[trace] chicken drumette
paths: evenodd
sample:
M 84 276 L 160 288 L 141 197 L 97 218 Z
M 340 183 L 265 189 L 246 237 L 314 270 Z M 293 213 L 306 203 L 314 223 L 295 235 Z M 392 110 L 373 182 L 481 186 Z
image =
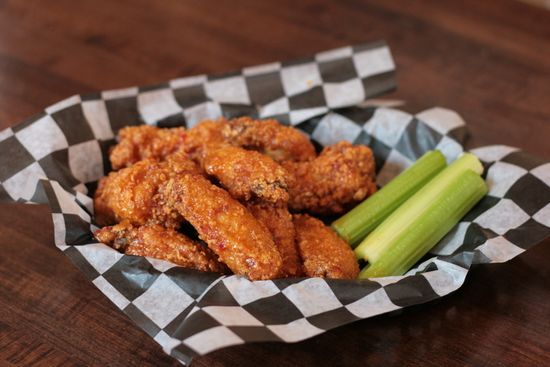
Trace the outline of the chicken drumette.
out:
M 277 206 L 267 203 L 248 203 L 247 208 L 260 223 L 264 224 L 270 232 L 282 258 L 282 264 L 281 277 L 294 277 L 303 275 L 301 260 L 296 243 L 296 233 L 292 219 L 292 215 L 288 212 L 287 206 Z
M 306 214 L 293 215 L 293 220 L 295 227 L 298 248 L 303 261 L 303 268 L 306 276 L 311 277 L 319 277 L 339 279 L 355 279 L 359 272 L 359 267 L 354 253 L 350 246 L 330 228 L 324 225 L 322 221 Z
M 376 185 L 374 180 L 375 166 L 372 152 L 368 147 L 360 145 L 355 146 L 347 142 L 340 142 L 324 149 L 317 158 L 306 162 L 295 162 L 287 161 L 282 163 L 283 167 L 289 172 L 292 178 L 289 182 L 289 208 L 295 211 L 304 211 L 316 214 L 340 214 L 352 207 L 376 191 Z

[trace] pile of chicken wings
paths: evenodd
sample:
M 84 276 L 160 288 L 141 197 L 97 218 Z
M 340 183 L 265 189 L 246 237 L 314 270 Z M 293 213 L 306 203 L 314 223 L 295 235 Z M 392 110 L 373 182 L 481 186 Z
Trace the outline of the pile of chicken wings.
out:
M 353 252 L 348 244 L 314 215 L 321 216 L 342 214 L 376 191 L 374 158 L 369 147 L 342 142 L 326 147 L 318 154 L 308 137 L 300 131 L 273 120 L 258 120 L 242 117 L 229 120 L 204 121 L 187 130 L 183 128 L 162 128 L 146 125 L 125 127 L 119 131 L 117 144 L 109 152 L 113 171 L 100 180 L 94 197 L 95 219 L 102 228 L 94 233 L 98 240 L 126 254 L 163 259 L 184 267 L 205 271 L 244 275 L 253 281 L 286 277 L 320 277 L 346 279 L 355 279 L 360 269 Z

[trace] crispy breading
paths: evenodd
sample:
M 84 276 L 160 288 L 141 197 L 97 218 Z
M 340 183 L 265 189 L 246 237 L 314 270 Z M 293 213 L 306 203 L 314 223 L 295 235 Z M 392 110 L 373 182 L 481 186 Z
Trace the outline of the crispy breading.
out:
M 161 159 L 178 150 L 182 143 L 185 131 L 183 128 L 159 128 L 154 126 L 144 125 L 133 126 L 122 128 L 118 133 L 118 144 L 113 147 L 110 153 L 110 158 L 111 164 L 114 170 L 129 166 L 143 159 Z
M 375 164 L 372 152 L 368 147 L 361 145 L 354 146 L 347 142 L 340 142 L 324 149 L 318 157 L 308 162 L 282 162 L 283 167 L 294 177 L 289 182 L 289 208 L 295 211 L 305 211 L 316 214 L 340 214 L 352 207 L 376 191 L 375 177 Z
M 354 279 L 358 276 L 359 270 L 359 266 L 353 251 L 350 246 L 331 229 L 323 224 L 323 222 L 306 214 L 293 215 L 293 222 L 295 226 L 297 243 L 303 262 L 303 267 L 306 275 L 310 277 L 318 277 L 340 279 Z
M 288 199 L 288 172 L 271 158 L 258 152 L 245 150 L 241 148 L 227 145 L 219 145 L 207 147 L 202 162 L 202 166 L 206 173 L 214 177 L 235 198 L 242 201 L 254 200 L 272 203 L 286 203 Z
M 186 131 L 184 136 L 182 148 L 189 156 L 200 164 L 202 160 L 205 148 L 211 145 L 225 144 L 225 139 L 222 133 L 222 131 L 227 122 L 223 117 L 217 120 L 207 120 L 203 121 Z
M 251 280 L 273 279 L 279 275 L 282 265 L 282 259 L 267 228 L 258 222 L 246 208 L 230 196 L 228 192 L 211 184 L 208 180 L 201 176 L 190 174 L 171 179 L 161 187 L 160 191 L 165 199 L 165 206 L 174 207 L 197 231 L 199 236 L 235 274 L 247 275 Z
M 314 147 L 307 136 L 298 130 L 281 124 L 277 121 L 273 119 L 265 120 L 255 120 L 248 117 L 243 117 L 230 120 L 224 126 L 222 131 L 225 138 L 230 144 L 242 147 L 246 149 L 256 150 L 269 156 L 277 162 L 288 161 L 305 161 L 310 160 L 316 157 L 316 152 Z
M 281 276 L 288 277 L 294 277 L 303 275 L 300 256 L 296 244 L 296 235 L 291 215 L 286 207 L 287 206 L 279 207 L 267 204 L 256 204 L 248 203 L 247 207 L 256 219 L 267 227 L 270 232 L 282 258 L 282 267 Z
M 131 166 L 109 174 L 108 176 L 101 179 L 95 194 L 94 205 L 96 222 L 100 225 L 110 225 L 126 219 L 135 225 L 142 225 L 149 222 L 158 223 L 170 228 L 177 228 L 182 217 L 172 208 L 164 207 L 163 198 L 158 196 L 158 187 L 170 177 L 189 172 L 198 173 L 199 169 L 194 163 L 181 154 L 175 154 L 165 161 L 159 162 L 153 159 L 148 159 L 140 161 Z
M 108 226 L 96 231 L 94 235 L 98 240 L 108 245 L 129 255 L 149 257 L 165 260 L 184 267 L 197 270 L 224 273 L 228 272 L 227 267 L 218 261 L 217 257 L 210 249 L 191 239 L 185 235 L 172 229 L 168 229 L 158 224 L 150 224 L 138 227 L 132 226 L 129 221 L 124 221 L 114 226 Z
M 228 126 L 228 121 L 222 118 L 215 121 L 203 121 L 187 131 L 184 138 L 183 149 L 189 156 L 197 162 L 208 175 L 212 177 L 235 198 L 242 201 L 257 200 L 275 203 L 276 202 L 288 202 L 288 173 L 278 164 L 269 157 L 254 151 L 246 150 L 237 146 L 230 146 L 222 134 L 222 130 Z

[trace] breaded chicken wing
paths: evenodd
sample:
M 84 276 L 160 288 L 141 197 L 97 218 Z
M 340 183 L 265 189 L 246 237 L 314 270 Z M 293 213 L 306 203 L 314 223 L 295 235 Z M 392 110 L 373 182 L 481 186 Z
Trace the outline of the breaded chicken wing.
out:
M 267 228 L 258 222 L 246 208 L 230 196 L 225 190 L 213 185 L 204 177 L 196 175 L 183 175 L 169 180 L 159 191 L 165 200 L 165 205 L 176 209 L 197 231 L 199 236 L 234 273 L 248 276 L 251 280 L 274 279 L 281 273 L 282 259 Z
M 216 178 L 221 185 L 228 190 L 231 195 L 238 200 L 245 201 L 255 200 L 263 202 L 276 203 L 286 203 L 288 199 L 288 172 L 269 157 L 258 152 L 245 150 L 241 148 L 227 145 L 219 145 L 206 148 L 202 162 L 202 167 L 207 174 Z
M 253 199 L 269 202 L 288 202 L 288 196 L 287 187 L 288 173 L 278 164 L 269 157 L 254 151 L 246 150 L 236 146 L 230 146 L 222 134 L 222 130 L 228 127 L 228 121 L 222 118 L 215 121 L 203 121 L 187 131 L 184 138 L 183 149 L 193 160 L 199 164 L 208 175 L 212 177 L 235 198 L 242 201 L 247 201 Z
M 108 245 L 129 255 L 142 256 L 166 260 L 178 265 L 188 268 L 197 270 L 224 273 L 228 272 L 227 267 L 218 261 L 216 255 L 208 248 L 180 233 L 172 229 L 168 229 L 160 225 L 154 224 L 150 224 L 138 227 L 134 227 L 128 221 L 124 221 L 119 224 L 112 226 L 104 227 L 96 231 L 94 235 L 96 239 Z
M 288 277 L 294 277 L 303 275 L 300 256 L 296 244 L 296 235 L 291 215 L 286 207 L 278 207 L 267 204 L 252 204 L 250 203 L 246 205 L 248 209 L 257 220 L 268 228 L 281 255 L 283 264 L 282 267 L 281 276 Z
M 319 277 L 339 279 L 354 279 L 358 276 L 359 270 L 359 266 L 353 251 L 350 246 L 331 229 L 323 224 L 323 222 L 306 214 L 292 216 L 297 236 L 297 243 L 303 262 L 303 267 L 306 275 L 310 277 Z
M 173 154 L 166 161 L 160 162 L 153 159 L 146 159 L 138 162 L 131 166 L 109 174 L 108 176 L 101 179 L 95 194 L 94 207 L 96 222 L 100 225 L 110 225 L 123 220 L 127 220 L 134 225 L 142 225 L 146 223 L 159 223 L 168 228 L 178 228 L 181 217 L 174 209 L 164 206 L 164 199 L 158 195 L 158 188 L 171 177 L 187 173 L 193 173 L 198 174 L 200 171 L 196 164 L 182 154 Z
M 316 157 L 316 152 L 314 147 L 307 136 L 295 128 L 285 126 L 273 119 L 267 120 L 255 120 L 248 117 L 243 117 L 230 120 L 224 126 L 222 131 L 224 136 L 228 143 L 248 149 L 260 151 L 260 152 L 269 156 L 277 162 L 288 161 L 305 161 L 310 160 Z
M 161 159 L 176 151 L 182 144 L 185 131 L 183 128 L 159 128 L 154 126 L 144 125 L 133 126 L 122 128 L 118 133 L 118 144 L 113 147 L 110 153 L 110 158 L 111 164 L 114 170 L 129 166 L 143 159 Z
M 290 195 L 289 208 L 296 211 L 305 211 L 316 214 L 339 214 L 361 201 L 376 191 L 375 178 L 375 164 L 372 152 L 368 147 L 361 145 L 354 146 L 347 142 L 340 142 L 324 149 L 318 157 L 311 161 L 305 162 L 282 162 L 283 167 L 294 177 L 289 182 L 289 191 Z

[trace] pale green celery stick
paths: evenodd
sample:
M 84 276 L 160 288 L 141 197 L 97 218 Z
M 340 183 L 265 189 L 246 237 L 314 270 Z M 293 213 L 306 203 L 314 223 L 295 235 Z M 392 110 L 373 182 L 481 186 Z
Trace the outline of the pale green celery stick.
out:
M 400 238 L 401 232 L 410 227 L 415 220 L 417 215 L 425 211 L 432 205 L 433 198 L 439 195 L 450 184 L 452 184 L 461 173 L 467 170 L 471 170 L 478 174 L 483 173 L 483 167 L 475 155 L 468 153 L 464 153 L 459 158 L 438 174 L 409 199 L 406 201 L 360 243 L 355 249 L 355 253 L 358 259 L 362 259 L 367 260 L 371 263 L 375 263 L 386 250 L 395 243 L 396 239 Z M 403 216 L 404 212 L 409 214 Z
M 381 189 L 343 216 L 332 223 L 332 228 L 344 239 L 352 246 L 356 245 L 396 209 L 423 186 L 446 166 L 445 156 L 438 150 L 427 152 L 417 161 L 411 166 L 392 180 Z
M 421 197 L 413 196 L 412 200 L 415 205 L 411 205 L 403 210 L 399 209 L 395 212 L 396 216 L 383 223 L 380 229 L 386 231 L 395 231 L 400 233 L 392 239 L 392 243 L 384 247 L 384 251 L 378 254 L 376 259 L 364 268 L 359 275 L 359 279 L 378 277 L 401 275 L 407 271 L 456 225 L 460 220 L 487 192 L 487 187 L 483 179 L 477 174 L 470 170 L 462 172 L 451 181 L 440 183 L 446 187 L 432 196 L 428 195 Z M 413 219 L 407 227 L 400 227 L 399 218 L 413 216 Z M 429 202 L 428 206 L 423 206 L 425 199 Z

